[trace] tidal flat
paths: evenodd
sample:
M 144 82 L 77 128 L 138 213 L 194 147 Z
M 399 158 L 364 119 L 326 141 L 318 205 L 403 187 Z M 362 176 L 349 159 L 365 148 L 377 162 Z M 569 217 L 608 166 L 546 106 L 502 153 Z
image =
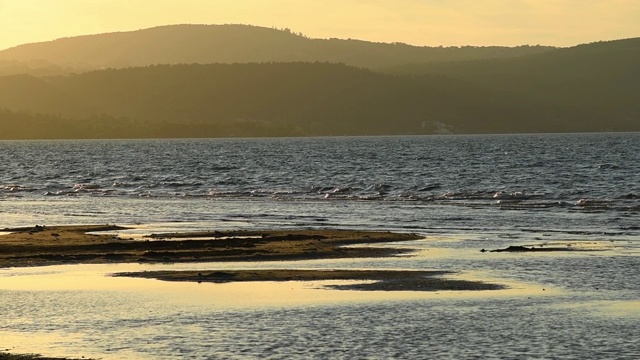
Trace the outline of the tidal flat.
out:
M 571 251 L 513 252 L 481 252 L 481 248 L 496 249 L 514 241 L 494 241 L 468 237 L 344 230 L 212 231 L 175 231 L 145 226 L 126 228 L 110 225 L 58 227 L 46 226 L 6 229 L 1 237 L 3 312 L 8 314 L 0 335 L 10 353 L 39 353 L 49 357 L 121 359 L 172 359 L 189 350 L 194 358 L 209 359 L 215 344 L 215 354 L 234 355 L 246 348 L 254 357 L 274 351 L 272 342 L 291 338 L 292 331 L 296 341 L 282 345 L 283 352 L 330 357 L 334 348 L 327 348 L 324 339 L 341 340 L 339 353 L 358 355 L 368 350 L 352 349 L 353 337 L 366 342 L 374 333 L 358 333 L 359 329 L 381 329 L 394 339 L 394 352 L 385 353 L 389 342 L 370 343 L 376 353 L 390 359 L 397 350 L 416 359 L 415 345 L 424 352 L 435 347 L 444 354 L 452 351 L 462 359 L 466 353 L 442 344 L 435 338 L 423 346 L 425 333 L 444 333 L 460 337 L 475 334 L 474 345 L 488 340 L 474 330 L 478 323 L 524 339 L 531 331 L 521 325 L 523 319 L 534 319 L 534 343 L 547 340 L 548 322 L 560 317 L 575 322 L 573 330 L 593 341 L 605 330 L 633 329 L 637 323 L 634 278 L 617 271 L 589 274 L 574 271 L 605 263 L 632 268 L 636 257 L 625 255 L 636 248 L 610 241 L 563 242 L 522 240 L 521 246 L 566 249 Z M 507 358 L 514 353 L 501 347 L 467 347 L 485 357 L 497 354 Z M 309 333 L 331 330 L 309 346 L 302 346 Z M 218 241 L 222 260 L 198 261 L 198 251 L 213 259 Z M 554 349 L 566 355 L 576 350 L 557 346 L 572 343 L 562 336 Z M 619 349 L 629 341 L 629 336 L 614 341 L 608 348 Z M 546 349 L 532 347 L 533 353 L 544 359 Z M 265 329 L 272 337 L 261 340 Z M 23 266 L 10 265 L 17 259 Z M 339 336 L 328 335 L 337 329 Z
M 0 236 L 0 267 L 25 267 L 76 264 L 226 262 L 326 259 L 386 257 L 411 253 L 412 249 L 370 246 L 377 243 L 390 243 L 420 239 L 421 235 L 413 234 L 369 231 L 335 230 L 206 231 L 151 234 L 139 239 L 123 238 L 108 232 L 120 231 L 127 228 L 114 225 L 50 226 L 37 226 L 31 227 L 4 229 L 5 235 Z M 335 269 L 308 270 L 292 269 L 275 269 L 269 270 L 179 271 L 153 271 L 117 273 L 113 276 L 150 278 L 167 281 L 218 282 L 297 281 L 347 280 L 372 281 L 367 283 L 332 285 L 327 288 L 350 290 L 418 291 L 457 290 L 496 290 L 506 288 L 502 285 L 456 279 L 445 279 L 440 276 L 454 273 L 450 271 L 353 270 Z M 364 244 L 369 246 L 346 246 Z
M 298 260 L 324 258 L 349 258 L 390 256 L 409 252 L 405 249 L 365 247 L 345 247 L 345 245 L 385 243 L 419 239 L 420 235 L 385 232 L 333 230 L 315 230 L 215 231 L 151 234 L 140 239 L 122 238 L 116 235 L 101 233 L 123 230 L 127 228 L 113 225 L 47 226 L 4 229 L 5 235 L 0 236 L 0 267 L 20 267 L 71 264 L 134 263 L 169 263 L 186 262 Z
M 413 250 L 405 248 L 360 246 L 352 247 L 347 245 L 370 245 L 378 243 L 390 243 L 421 239 L 420 235 L 385 232 L 332 230 L 242 231 L 210 231 L 151 234 L 137 239 L 120 237 L 114 233 L 128 228 L 114 225 L 53 226 L 37 225 L 33 227 L 6 228 L 0 236 L 0 268 L 35 267 L 81 264 L 145 263 L 236 262 L 383 257 L 408 254 Z M 459 279 L 447 279 L 440 277 L 454 272 L 448 271 L 322 269 L 262 269 L 258 270 L 238 270 L 142 271 L 113 273 L 114 277 L 150 278 L 165 281 L 209 282 L 218 283 L 241 282 L 264 282 L 350 280 L 344 283 L 334 283 L 320 286 L 325 289 L 364 291 L 500 290 L 507 286 Z M 68 358 L 54 357 L 45 357 L 35 354 L 14 354 L 0 351 L 0 360 L 62 360 Z
M 0 360 L 73 360 L 75 359 L 56 357 L 47 357 L 36 354 L 12 354 L 4 352 L 0 352 Z M 85 360 L 89 360 L 91 359 L 82 358 Z

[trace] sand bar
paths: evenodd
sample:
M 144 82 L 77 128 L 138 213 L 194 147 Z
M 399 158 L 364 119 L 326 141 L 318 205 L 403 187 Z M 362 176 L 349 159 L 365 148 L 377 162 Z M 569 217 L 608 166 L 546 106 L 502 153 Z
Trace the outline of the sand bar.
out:
M 140 239 L 125 239 L 106 233 L 126 229 L 115 225 L 84 225 L 80 226 L 39 226 L 3 230 L 10 233 L 0 236 L 0 268 L 72 264 L 214 262 L 273 261 L 346 258 L 385 257 L 411 253 L 412 249 L 402 249 L 387 247 L 364 246 L 350 247 L 344 245 L 387 243 L 421 239 L 422 235 L 373 231 L 337 230 L 275 230 L 253 231 L 213 231 L 152 234 Z M 280 269 L 275 270 L 193 271 L 173 271 L 122 273 L 113 276 L 138 277 L 172 281 L 215 282 L 353 280 L 365 282 L 328 286 L 335 289 L 350 290 L 410 291 L 463 290 L 491 290 L 504 289 L 502 285 L 440 277 L 454 272 L 446 271 L 351 270 L 306 270 Z
M 411 249 L 401 249 L 366 247 L 344 247 L 344 245 L 385 243 L 420 239 L 421 235 L 384 232 L 337 230 L 277 230 L 255 231 L 217 231 L 190 233 L 152 234 L 141 240 L 123 239 L 111 234 L 98 234 L 102 232 L 122 230 L 126 228 L 113 225 L 84 225 L 80 226 L 38 226 L 2 230 L 11 234 L 0 236 L 0 267 L 20 267 L 68 264 L 133 263 L 217 262 L 222 261 L 266 261 L 344 258 L 380 257 L 409 253 Z
M 364 282 L 329 285 L 323 286 L 326 288 L 344 290 L 377 291 L 430 291 L 451 290 L 455 291 L 468 290 L 495 290 L 504 289 L 505 286 L 477 281 L 459 280 L 442 278 L 441 276 L 454 273 L 447 271 L 380 270 L 319 270 L 276 269 L 272 270 L 244 270 L 222 271 L 150 271 L 113 274 L 119 276 L 150 278 L 168 281 L 187 281 L 223 283 L 230 282 L 273 281 L 308 281 L 331 280 L 360 280 Z

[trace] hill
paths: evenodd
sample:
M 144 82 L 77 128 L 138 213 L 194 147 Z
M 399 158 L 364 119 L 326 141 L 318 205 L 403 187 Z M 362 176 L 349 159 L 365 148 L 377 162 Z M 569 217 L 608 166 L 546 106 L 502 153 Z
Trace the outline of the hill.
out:
M 629 115 L 638 110 L 638 103 L 630 103 L 614 112 L 605 106 L 616 100 L 604 92 L 594 93 L 600 99 L 584 98 L 582 102 L 550 102 L 541 94 L 534 96 L 494 86 L 487 86 L 480 80 L 473 82 L 440 75 L 400 75 L 384 74 L 340 64 L 322 63 L 254 63 L 250 64 L 164 65 L 95 71 L 69 76 L 38 77 L 26 75 L 0 77 L 0 120 L 1 138 L 20 138 L 173 137 L 272 136 L 360 135 L 401 134 L 466 133 L 572 132 L 587 131 L 640 131 L 640 119 Z M 582 78 L 576 72 L 561 80 L 578 88 Z M 585 77 L 595 69 L 584 67 Z M 592 105 L 593 100 L 603 106 Z
M 32 74 L 44 68 L 58 67 L 59 73 L 64 73 L 64 69 L 80 72 L 94 69 L 136 67 L 159 64 L 188 64 L 274 62 L 331 62 L 369 68 L 386 67 L 410 63 L 511 57 L 545 52 L 554 48 L 541 46 L 501 47 L 420 47 L 399 43 L 377 43 L 348 39 L 312 39 L 290 31 L 245 25 L 170 25 L 134 31 L 70 37 L 47 42 L 27 44 L 0 51 L 0 74 L 11 74 L 1 64 L 9 62 L 29 63 Z
M 480 87 L 498 91 L 505 91 L 525 97 L 535 102 L 557 107 L 574 107 L 588 113 L 599 114 L 599 118 L 625 119 L 634 124 L 640 123 L 640 54 L 640 38 L 585 44 L 569 48 L 555 49 L 545 53 L 506 59 L 501 59 L 414 64 L 393 67 L 383 70 L 389 74 L 443 76 Z

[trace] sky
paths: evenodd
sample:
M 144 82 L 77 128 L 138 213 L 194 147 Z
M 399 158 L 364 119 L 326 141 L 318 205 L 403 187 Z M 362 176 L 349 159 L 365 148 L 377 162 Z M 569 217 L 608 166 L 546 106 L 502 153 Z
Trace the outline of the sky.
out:
M 25 43 L 46 41 L 64 37 L 120 31 L 128 31 L 170 24 L 248 24 L 268 27 L 287 28 L 312 38 L 349 38 L 380 42 L 400 42 L 422 46 L 500 45 L 504 46 L 533 45 L 570 46 L 603 40 L 610 40 L 640 36 L 640 0 L 0 0 L 0 50 Z

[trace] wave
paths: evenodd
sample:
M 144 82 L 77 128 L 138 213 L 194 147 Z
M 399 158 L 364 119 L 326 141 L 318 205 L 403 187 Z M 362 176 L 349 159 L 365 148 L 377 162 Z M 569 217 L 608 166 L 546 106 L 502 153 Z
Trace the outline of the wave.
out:
M 640 196 L 633 192 L 622 193 L 612 197 L 606 196 L 581 197 L 575 195 L 584 195 L 579 191 L 559 193 L 519 190 L 464 190 L 437 192 L 443 185 L 434 183 L 426 187 L 401 188 L 387 184 L 376 184 L 365 186 L 327 186 L 319 185 L 306 188 L 255 188 L 244 186 L 228 186 L 206 189 L 204 182 L 193 181 L 191 182 L 164 182 L 150 183 L 110 182 L 106 184 L 95 182 L 76 183 L 66 187 L 55 185 L 38 188 L 38 187 L 10 184 L 0 186 L 0 195 L 5 196 L 49 197 L 54 196 L 104 196 L 130 198 L 141 197 L 157 197 L 249 199 L 255 199 L 336 201 L 344 200 L 353 201 L 408 202 L 447 204 L 454 204 L 458 206 L 477 206 L 497 207 L 504 209 L 531 209 L 562 208 L 586 211 L 616 210 L 625 211 L 637 211 L 640 206 Z

